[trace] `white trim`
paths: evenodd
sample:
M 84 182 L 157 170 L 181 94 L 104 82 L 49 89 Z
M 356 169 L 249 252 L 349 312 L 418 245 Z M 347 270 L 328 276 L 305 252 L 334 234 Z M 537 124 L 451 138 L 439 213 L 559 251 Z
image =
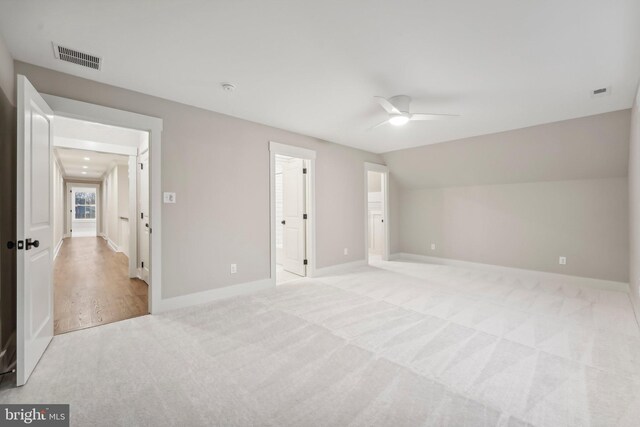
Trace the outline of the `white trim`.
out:
M 111 239 L 107 238 L 106 239 L 107 243 L 110 248 L 115 252 L 120 252 L 118 249 L 118 247 Z
M 325 276 L 342 274 L 350 270 L 367 266 L 368 264 L 367 260 L 358 260 L 354 261 L 343 263 L 321 268 L 316 269 L 316 277 L 320 277 Z
M 488 264 L 445 258 L 434 257 L 422 255 L 401 252 L 392 254 L 391 260 L 403 260 L 420 262 L 439 265 L 445 265 L 465 268 L 469 268 L 509 274 L 529 276 L 533 278 L 556 281 L 560 281 L 564 283 L 614 291 L 629 293 L 629 287 L 628 283 L 591 278 L 539 271 Z
M 149 281 L 149 312 L 154 314 L 162 302 L 162 246 L 161 239 L 162 235 L 161 220 L 162 197 L 161 186 L 161 135 L 163 128 L 163 119 L 74 100 L 51 95 L 42 94 L 43 98 L 50 106 L 56 115 L 110 125 L 140 130 L 149 132 L 149 154 L 150 174 L 149 192 L 150 200 L 150 224 L 152 228 L 150 250 L 151 265 Z
M 54 250 L 53 260 L 54 259 L 58 256 L 58 255 L 62 245 L 63 245 L 64 239 L 63 237 L 57 244 Z
M 316 159 L 316 151 L 296 146 L 279 143 L 270 140 L 269 144 L 269 148 L 270 152 L 274 152 L 280 155 L 287 156 L 304 159 Z
M 88 188 L 96 188 L 96 216 L 95 220 L 96 224 L 96 237 L 103 232 L 100 225 L 102 221 L 102 209 L 104 208 L 101 201 L 102 195 L 101 182 L 79 182 L 71 180 L 65 180 L 65 204 L 64 208 L 65 228 L 64 233 L 69 237 L 74 237 L 71 231 L 70 232 L 75 214 L 74 208 L 76 203 L 72 200 L 72 191 L 73 187 Z M 76 237 L 83 237 L 81 233 L 75 236 Z M 93 236 L 93 234 L 88 234 L 85 236 Z
M 270 160 L 269 178 L 270 186 L 270 250 L 271 260 L 270 279 L 272 284 L 276 286 L 276 244 L 275 229 L 276 225 L 275 210 L 275 155 L 283 155 L 298 158 L 305 160 L 307 164 L 307 191 L 308 217 L 306 225 L 306 248 L 308 264 L 306 271 L 306 277 L 316 277 L 316 211 L 315 188 L 315 166 L 316 152 L 312 150 L 299 147 L 282 144 L 271 141 L 269 142 Z
M 271 279 L 264 279 L 256 281 L 243 283 L 205 291 L 170 298 L 162 299 L 160 307 L 155 312 L 161 312 L 183 308 L 214 301 L 220 299 L 243 295 L 271 288 L 274 286 Z
M 382 196 L 383 200 L 382 205 L 383 209 L 384 231 L 385 241 L 384 246 L 384 250 L 382 254 L 382 259 L 386 261 L 390 259 L 390 232 L 389 228 L 390 223 L 389 204 L 389 170 L 387 166 L 373 163 L 365 162 L 364 165 L 364 220 L 365 240 L 364 245 L 365 253 L 365 257 L 368 263 L 369 253 L 369 215 L 368 198 L 369 194 L 368 189 L 368 172 L 378 172 L 383 174 L 382 190 Z
M 59 148 L 66 148 L 100 152 L 123 155 L 137 155 L 137 147 L 128 146 L 84 140 L 79 140 L 61 137 L 54 137 L 54 147 Z

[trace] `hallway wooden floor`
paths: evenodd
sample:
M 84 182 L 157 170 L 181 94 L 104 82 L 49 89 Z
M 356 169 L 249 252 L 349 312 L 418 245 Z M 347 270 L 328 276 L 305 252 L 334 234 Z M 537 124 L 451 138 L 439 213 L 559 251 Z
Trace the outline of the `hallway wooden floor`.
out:
M 65 239 L 59 254 L 54 263 L 54 333 L 59 334 L 71 331 L 100 325 L 143 315 L 148 313 L 148 286 L 144 281 L 128 278 L 128 259 L 124 254 L 115 252 L 110 248 L 105 240 L 99 237 L 77 237 Z

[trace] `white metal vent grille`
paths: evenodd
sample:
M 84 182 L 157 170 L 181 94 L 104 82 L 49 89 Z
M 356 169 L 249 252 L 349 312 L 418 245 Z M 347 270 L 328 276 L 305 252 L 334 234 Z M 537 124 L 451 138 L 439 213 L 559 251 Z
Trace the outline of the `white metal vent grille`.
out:
M 58 45 L 54 43 L 53 45 L 55 57 L 60 60 L 76 64 L 85 67 L 97 70 L 100 70 L 102 61 L 100 57 Z

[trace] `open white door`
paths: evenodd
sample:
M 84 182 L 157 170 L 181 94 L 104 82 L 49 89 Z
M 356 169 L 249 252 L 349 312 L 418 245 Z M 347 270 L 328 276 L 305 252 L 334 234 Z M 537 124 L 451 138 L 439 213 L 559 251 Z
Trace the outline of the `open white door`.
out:
M 305 263 L 306 251 L 306 247 L 305 238 L 306 234 L 304 217 L 305 211 L 305 174 L 303 173 L 304 163 L 302 159 L 293 158 L 283 165 L 283 223 L 284 227 L 283 238 L 283 269 L 302 276 L 306 276 L 306 267 Z
M 138 243 L 139 247 L 138 258 L 141 279 L 149 284 L 150 258 L 150 253 L 149 249 L 150 235 L 149 198 L 149 170 L 148 151 L 139 156 L 138 175 L 138 222 Z
M 51 201 L 52 183 L 52 132 L 53 112 L 28 80 L 19 74 L 17 84 L 18 123 L 17 134 L 17 234 L 18 238 L 17 265 L 17 386 L 25 384 L 53 337 L 53 289 L 52 266 L 53 255 L 52 240 L 52 205 Z

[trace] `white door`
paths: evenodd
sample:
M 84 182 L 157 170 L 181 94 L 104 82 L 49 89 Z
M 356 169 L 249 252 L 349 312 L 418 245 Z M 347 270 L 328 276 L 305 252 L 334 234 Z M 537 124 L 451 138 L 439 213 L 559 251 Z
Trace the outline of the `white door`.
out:
M 28 80 L 19 74 L 17 84 L 18 121 L 17 140 L 17 234 L 18 238 L 17 265 L 17 382 L 19 386 L 25 384 L 47 347 L 53 336 L 53 290 L 52 269 L 53 251 L 52 244 L 53 238 L 51 194 L 52 190 L 52 132 L 53 112 Z M 20 240 L 24 245 L 22 250 Z
M 376 211 L 371 213 L 370 217 L 371 225 L 371 232 L 370 236 L 371 240 L 370 245 L 370 252 L 376 254 L 380 255 L 383 253 L 384 245 L 384 228 L 383 217 L 382 212 Z
M 141 279 L 148 283 L 149 282 L 150 260 L 149 246 L 150 238 L 149 196 L 149 172 L 148 151 L 139 156 L 138 175 L 138 225 L 138 266 L 140 273 Z
M 302 159 L 291 159 L 283 165 L 283 223 L 284 227 L 283 236 L 283 269 L 302 276 L 306 276 L 306 267 L 305 263 L 306 251 L 305 236 L 306 232 L 304 216 L 305 212 L 305 174 L 303 173 L 304 163 Z

